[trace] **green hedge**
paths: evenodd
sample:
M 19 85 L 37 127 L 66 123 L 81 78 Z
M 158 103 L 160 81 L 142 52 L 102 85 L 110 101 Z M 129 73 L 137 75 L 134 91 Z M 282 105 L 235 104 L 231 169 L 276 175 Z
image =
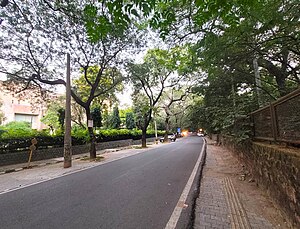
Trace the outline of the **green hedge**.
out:
M 54 136 L 46 135 L 45 133 L 35 132 L 35 134 L 28 134 L 24 137 L 20 137 L 16 136 L 12 138 L 0 137 L 1 144 L 0 145 L 0 153 L 18 152 L 19 151 L 29 150 L 29 146 L 31 145 L 31 139 L 35 137 L 37 140 L 37 149 L 49 148 L 58 147 L 62 147 L 64 144 L 64 136 L 60 135 L 61 136 Z M 107 130 L 103 130 L 97 131 L 96 138 L 96 142 L 104 142 L 109 141 L 131 139 L 136 140 L 141 139 L 142 132 L 139 130 L 134 130 L 122 129 L 118 130 L 114 129 Z M 72 130 L 72 145 L 81 145 L 86 144 L 89 140 L 89 135 L 87 130 L 83 129 Z M 147 137 L 154 137 L 155 135 L 154 130 L 149 130 L 151 131 L 147 131 Z M 158 131 L 158 135 L 163 135 L 163 131 Z

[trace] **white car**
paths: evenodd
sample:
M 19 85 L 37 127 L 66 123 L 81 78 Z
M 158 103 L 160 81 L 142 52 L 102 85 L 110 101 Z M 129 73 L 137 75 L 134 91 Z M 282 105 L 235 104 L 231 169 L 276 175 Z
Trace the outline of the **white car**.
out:
M 199 132 L 198 131 L 197 136 L 202 137 L 204 137 L 204 134 Z
M 174 135 L 168 135 L 168 139 L 173 142 L 177 141 L 176 140 L 176 135 L 172 134 Z M 160 142 L 164 142 L 164 137 L 161 137 L 160 140 Z

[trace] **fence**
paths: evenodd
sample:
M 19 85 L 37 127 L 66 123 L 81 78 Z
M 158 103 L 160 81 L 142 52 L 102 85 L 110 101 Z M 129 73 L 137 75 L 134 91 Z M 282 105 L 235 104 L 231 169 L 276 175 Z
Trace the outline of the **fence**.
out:
M 253 112 L 251 114 L 254 126 L 254 138 L 256 139 L 272 141 L 283 142 L 295 144 L 300 144 L 300 89 L 298 89 L 293 92 L 283 97 L 267 106 Z

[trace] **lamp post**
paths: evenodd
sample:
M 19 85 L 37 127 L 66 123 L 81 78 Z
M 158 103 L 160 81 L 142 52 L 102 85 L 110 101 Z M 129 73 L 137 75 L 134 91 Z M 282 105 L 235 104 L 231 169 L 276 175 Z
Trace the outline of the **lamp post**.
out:
M 66 84 L 66 98 L 65 117 L 65 125 L 64 144 L 64 168 L 68 168 L 72 166 L 72 159 L 71 140 L 71 92 L 70 73 L 70 54 L 67 54 L 67 65 Z

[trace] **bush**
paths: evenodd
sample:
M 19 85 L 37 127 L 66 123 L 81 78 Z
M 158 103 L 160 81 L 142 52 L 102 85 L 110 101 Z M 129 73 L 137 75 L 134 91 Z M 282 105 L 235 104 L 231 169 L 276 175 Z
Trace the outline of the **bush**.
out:
M 132 136 L 130 130 L 126 129 L 109 129 L 105 130 L 101 130 L 100 129 L 99 134 L 96 135 L 97 142 L 109 141 L 118 140 L 130 139 Z
M 5 138 L 1 138 L 0 153 L 18 152 L 19 151 L 29 150 L 29 146 L 31 145 L 31 139 L 35 137 L 37 140 L 37 149 L 40 149 L 52 147 L 64 147 L 64 136 L 62 135 L 50 136 L 43 132 L 39 132 L 35 130 L 28 130 L 26 123 L 24 130 L 25 136 L 19 137 L 16 136 L 12 137 L 7 137 L 7 134 Z M 96 133 L 96 141 L 101 142 L 119 140 L 132 139 L 136 140 L 141 139 L 142 131 L 135 129 L 131 130 L 125 129 L 110 129 L 106 130 L 100 130 L 98 135 Z M 72 145 L 81 145 L 85 144 L 89 141 L 89 137 L 88 130 L 75 126 L 72 130 Z M 155 131 L 150 129 L 147 133 L 147 137 L 155 137 Z M 11 124 L 11 126 L 15 126 L 15 125 L 19 127 L 23 125 L 15 124 Z M 158 135 L 163 135 L 163 131 L 158 131 Z M 14 131 L 8 129 L 10 134 Z M 22 130 L 17 133 L 22 134 Z M 15 131 L 19 130 L 17 127 Z M 2 135 L 6 134 L 5 131 Z
M 24 138 L 28 138 L 33 137 L 39 135 L 43 135 L 45 134 L 41 132 L 41 133 L 36 130 L 31 129 L 31 124 L 28 122 L 19 122 L 13 121 L 1 127 L 1 133 L 2 131 L 1 138 L 3 139 L 7 139 Z
M 72 137 L 73 138 L 78 140 L 80 139 L 86 143 L 87 141 L 88 143 L 90 139 L 88 130 L 84 128 L 78 126 L 74 126 L 73 128 L 72 126 L 72 133 L 71 131 Z

